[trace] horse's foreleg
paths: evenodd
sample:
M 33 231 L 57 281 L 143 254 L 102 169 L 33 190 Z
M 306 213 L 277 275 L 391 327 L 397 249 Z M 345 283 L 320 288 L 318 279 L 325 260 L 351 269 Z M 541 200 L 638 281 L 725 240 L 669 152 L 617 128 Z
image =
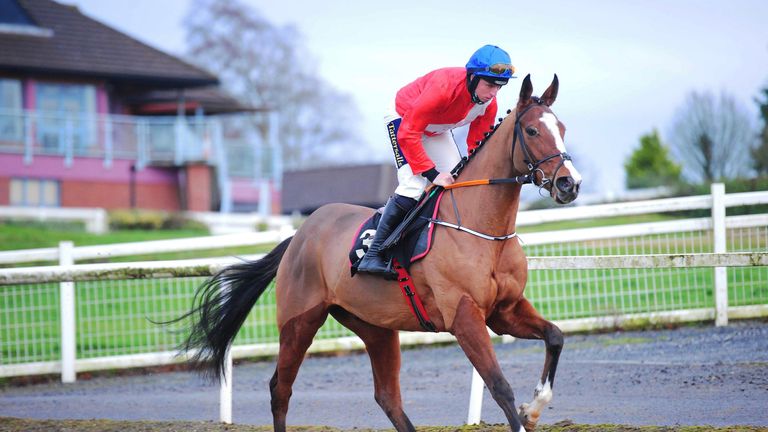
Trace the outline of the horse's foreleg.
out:
M 305 354 L 318 330 L 326 320 L 328 312 L 326 304 L 320 304 L 287 321 L 280 331 L 279 350 L 275 372 L 269 384 L 271 395 L 271 405 L 275 432 L 282 432 L 286 431 L 286 417 L 288 409 L 289 400 L 292 394 L 292 387 Z
M 393 424 L 397 431 L 416 431 L 403 409 L 400 390 L 399 376 L 401 357 L 398 332 L 396 331 L 375 326 L 361 320 L 345 310 L 340 308 L 332 308 L 331 313 L 335 319 L 358 335 L 365 344 L 371 363 L 374 380 L 374 395 L 376 401 Z
M 520 411 L 520 416 L 527 431 L 533 431 L 545 406 L 552 400 L 552 389 L 559 358 L 563 345 L 563 335 L 560 329 L 552 323 L 543 318 L 525 298 L 517 302 L 509 314 L 494 314 L 489 321 L 489 326 L 498 334 L 506 334 L 525 339 L 543 339 L 546 346 L 546 355 L 542 375 L 535 388 L 532 402 L 521 406 Z
M 502 409 L 508 420 L 512 431 L 517 432 L 524 432 L 521 421 L 515 408 L 514 394 L 510 385 L 502 373 L 495 354 L 491 340 L 486 327 L 485 318 L 474 302 L 468 297 L 463 297 L 460 301 L 457 309 L 453 325 L 452 332 L 456 337 L 458 342 L 470 361 L 483 379 L 493 398 Z

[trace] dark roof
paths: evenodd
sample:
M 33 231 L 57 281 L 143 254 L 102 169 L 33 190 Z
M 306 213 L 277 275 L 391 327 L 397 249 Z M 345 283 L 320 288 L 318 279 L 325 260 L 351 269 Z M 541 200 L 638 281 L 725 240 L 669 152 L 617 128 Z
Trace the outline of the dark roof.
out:
M 0 0 L 1 4 L 10 11 L 13 3 L 17 3 L 37 27 L 10 22 L 0 22 L 12 28 L 26 27 L 43 30 L 44 32 L 0 31 L 0 71 L 20 73 L 36 73 L 49 75 L 103 78 L 113 82 L 173 88 L 216 85 L 219 81 L 214 75 L 145 44 L 82 14 L 76 7 L 63 5 L 51 0 Z
M 378 207 L 384 204 L 397 186 L 396 170 L 394 164 L 378 164 L 374 165 L 342 166 L 283 172 L 281 203 L 283 213 L 291 213 L 295 211 L 307 214 L 328 203 L 340 202 L 361 205 L 371 207 Z
M 2 0 L 0 3 L 0 23 L 16 25 L 36 25 L 15 0 Z
M 261 111 L 265 109 L 258 109 L 245 105 L 218 87 L 190 88 L 182 91 L 174 90 L 156 90 L 126 97 L 125 102 L 133 107 L 133 112 L 144 114 L 161 114 L 165 113 L 176 114 L 179 101 L 184 99 L 187 113 L 192 113 L 200 106 L 206 114 L 218 114 L 251 111 Z

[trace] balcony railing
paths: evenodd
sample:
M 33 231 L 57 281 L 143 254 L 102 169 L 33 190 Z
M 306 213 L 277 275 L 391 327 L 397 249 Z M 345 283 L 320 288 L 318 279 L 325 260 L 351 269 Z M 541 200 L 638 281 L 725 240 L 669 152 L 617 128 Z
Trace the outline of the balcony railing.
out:
M 230 177 L 241 177 L 257 179 L 280 178 L 279 152 L 273 152 L 274 144 L 266 142 L 258 131 L 259 122 L 269 121 L 269 117 L 259 117 L 260 114 L 239 114 L 220 116 L 172 116 L 158 117 L 105 114 L 62 114 L 39 111 L 14 110 L 0 109 L 0 152 L 23 154 L 25 163 L 31 164 L 36 156 L 62 156 L 68 165 L 77 157 L 102 158 L 106 167 L 116 159 L 134 160 L 138 169 L 148 165 L 181 165 L 191 162 L 203 162 L 216 166 Z

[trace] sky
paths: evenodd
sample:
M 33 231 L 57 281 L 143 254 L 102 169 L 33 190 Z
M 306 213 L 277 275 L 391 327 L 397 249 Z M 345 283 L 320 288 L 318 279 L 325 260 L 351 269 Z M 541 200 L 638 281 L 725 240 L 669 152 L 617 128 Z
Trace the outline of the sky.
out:
M 565 142 L 584 178 L 583 189 L 608 196 L 624 190 L 624 163 L 644 135 L 658 128 L 663 140 L 672 135 L 673 118 L 691 91 L 728 92 L 743 106 L 757 126 L 759 117 L 755 99 L 768 84 L 768 0 L 744 0 L 504 1 L 482 2 L 390 0 L 385 2 L 329 0 L 321 1 L 239 0 L 262 13 L 277 26 L 292 25 L 298 29 L 320 75 L 335 87 L 352 96 L 363 116 L 357 126 L 369 145 L 362 150 L 371 161 L 386 161 L 392 157 L 382 119 L 399 88 L 435 68 L 464 65 L 472 53 L 483 44 L 496 44 L 509 52 L 519 77 L 499 92 L 499 117 L 515 105 L 523 76 L 531 74 L 535 94 L 541 94 L 557 73 L 561 87 L 553 110 L 567 128 Z M 192 0 L 59 0 L 64 3 L 77 5 L 83 13 L 168 53 L 182 55 L 186 52 L 184 20 L 192 4 Z

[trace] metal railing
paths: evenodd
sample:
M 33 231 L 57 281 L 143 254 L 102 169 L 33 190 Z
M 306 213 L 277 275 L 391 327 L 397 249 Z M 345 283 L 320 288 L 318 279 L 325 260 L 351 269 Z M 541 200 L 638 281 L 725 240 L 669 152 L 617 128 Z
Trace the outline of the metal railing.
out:
M 230 177 L 261 179 L 280 179 L 282 166 L 279 151 L 274 151 L 276 143 L 269 143 L 258 131 L 274 120 L 269 114 L 257 113 L 204 116 L 135 116 L 95 113 L 63 113 L 34 110 L 12 110 L 0 108 L 0 153 L 23 154 L 25 163 L 31 164 L 36 156 L 63 156 L 66 164 L 71 165 L 75 157 L 101 158 L 108 167 L 117 159 L 135 160 L 138 169 L 150 164 L 167 164 L 180 165 L 189 161 L 204 162 L 226 168 L 225 174 Z

